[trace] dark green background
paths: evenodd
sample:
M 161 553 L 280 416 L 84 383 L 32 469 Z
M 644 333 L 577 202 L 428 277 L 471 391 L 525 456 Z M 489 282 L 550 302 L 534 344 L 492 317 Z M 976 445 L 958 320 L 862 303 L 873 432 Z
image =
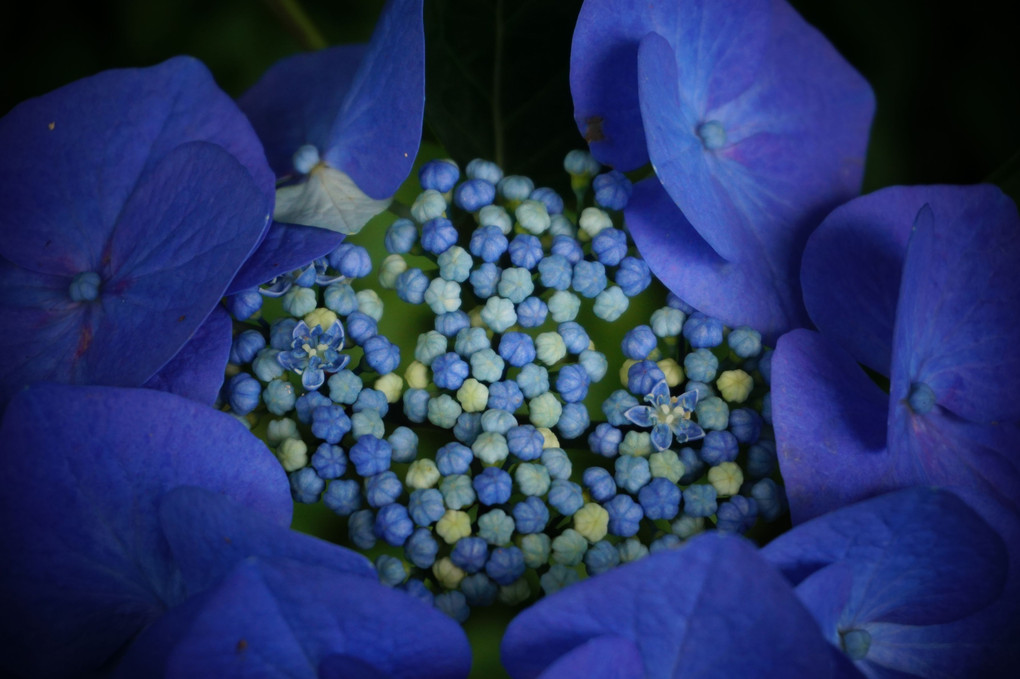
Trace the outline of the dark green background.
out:
M 1015 25 L 1004 17 L 1005 4 L 994 0 L 971 0 L 950 14 L 919 0 L 798 0 L 791 3 L 827 36 L 873 85 L 878 103 L 867 167 L 865 190 L 905 183 L 973 183 L 986 178 L 1020 150 L 1020 58 Z M 24 99 L 106 68 L 149 65 L 185 52 L 204 60 L 227 93 L 240 94 L 275 60 L 302 49 L 300 42 L 283 27 L 267 3 L 254 0 L 108 0 L 104 2 L 56 0 L 8 7 L 0 27 L 0 46 L 5 60 L 0 75 L 0 115 Z M 565 85 L 571 15 L 579 3 L 575 0 L 508 0 L 495 11 L 498 0 L 427 0 L 427 16 L 438 37 L 429 44 L 430 72 L 446 74 L 444 82 L 429 82 L 431 115 L 452 103 L 444 97 L 458 92 L 457 68 L 485 58 L 493 43 L 492 16 L 508 17 L 501 43 L 508 49 L 505 58 L 528 78 L 524 91 L 541 92 L 549 118 L 544 128 L 558 128 L 567 147 L 582 147 L 582 139 L 572 129 L 569 94 Z M 382 4 L 381 0 L 304 0 L 307 13 L 330 43 L 367 40 Z M 507 612 L 474 613 L 468 627 L 476 652 L 476 676 L 498 677 L 497 643 Z M 507 160 L 520 163 L 506 169 L 523 173 L 531 161 L 551 163 L 550 172 L 559 173 L 559 149 L 550 155 L 540 130 L 532 127 L 533 144 L 503 143 Z M 492 113 L 468 102 L 457 109 L 458 123 L 474 132 L 485 156 L 496 158 L 495 141 L 484 131 Z M 532 35 L 564 35 L 553 48 L 540 52 Z M 426 137 L 451 133 L 449 119 L 437 119 Z M 461 61 L 439 63 L 454 51 Z M 515 101 L 508 93 L 502 100 L 509 106 Z

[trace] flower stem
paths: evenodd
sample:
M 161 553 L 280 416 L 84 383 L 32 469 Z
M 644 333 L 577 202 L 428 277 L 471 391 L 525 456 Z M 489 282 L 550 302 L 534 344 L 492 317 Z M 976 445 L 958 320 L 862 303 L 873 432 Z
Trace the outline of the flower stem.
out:
M 265 0 L 266 4 L 272 9 L 287 30 L 305 50 L 314 51 L 327 47 L 328 43 L 302 8 L 298 0 Z

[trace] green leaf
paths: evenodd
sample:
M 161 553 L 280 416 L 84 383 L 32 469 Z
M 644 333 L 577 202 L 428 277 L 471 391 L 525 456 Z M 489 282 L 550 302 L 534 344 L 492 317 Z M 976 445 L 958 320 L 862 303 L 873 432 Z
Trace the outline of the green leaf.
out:
M 507 174 L 522 174 L 530 177 L 539 185 L 551 186 L 569 196 L 569 180 L 562 168 L 563 156 L 572 149 L 587 147 L 574 125 L 568 75 L 571 38 L 580 4 L 580 0 L 430 0 L 425 6 L 426 52 L 426 125 L 457 162 L 464 164 L 477 156 L 497 162 Z

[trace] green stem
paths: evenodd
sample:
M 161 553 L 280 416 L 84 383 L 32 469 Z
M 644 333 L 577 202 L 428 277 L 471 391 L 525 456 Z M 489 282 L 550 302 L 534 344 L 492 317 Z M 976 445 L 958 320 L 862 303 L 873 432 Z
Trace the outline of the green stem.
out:
M 302 8 L 298 0 L 265 0 L 266 3 L 277 16 L 289 33 L 296 39 L 303 49 L 313 51 L 327 47 L 328 43 Z

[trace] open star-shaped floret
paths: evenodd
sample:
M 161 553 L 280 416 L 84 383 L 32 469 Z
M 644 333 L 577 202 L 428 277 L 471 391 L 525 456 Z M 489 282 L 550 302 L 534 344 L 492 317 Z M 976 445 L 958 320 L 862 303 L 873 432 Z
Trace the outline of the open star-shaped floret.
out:
M 665 380 L 660 380 L 644 398 L 650 405 L 641 405 L 633 406 L 623 413 L 626 419 L 638 426 L 652 428 L 651 440 L 656 449 L 661 451 L 671 446 L 675 437 L 676 442 L 680 444 L 705 437 L 705 433 L 701 427 L 690 419 L 697 404 L 698 394 L 696 390 L 689 391 L 677 396 L 671 396 L 668 385 Z

